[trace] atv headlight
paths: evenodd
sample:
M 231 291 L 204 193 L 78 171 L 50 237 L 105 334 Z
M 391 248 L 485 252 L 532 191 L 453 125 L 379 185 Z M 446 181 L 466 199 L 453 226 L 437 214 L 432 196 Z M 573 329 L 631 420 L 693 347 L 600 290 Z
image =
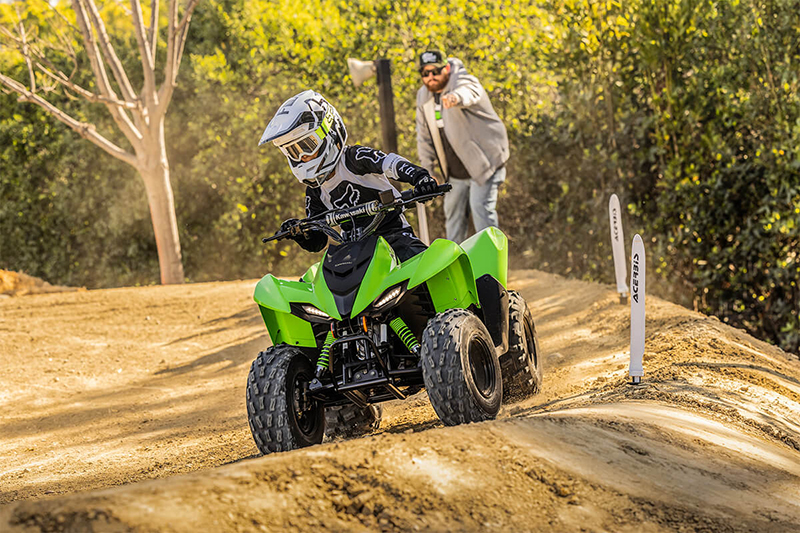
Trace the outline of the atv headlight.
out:
M 315 306 L 310 304 L 291 303 L 291 314 L 306 321 L 318 323 L 324 323 L 333 320 L 331 316 L 326 313 Z
M 404 283 L 389 288 L 380 296 L 375 300 L 372 307 L 375 309 L 379 309 L 386 306 L 391 303 L 396 302 L 405 292 L 405 285 Z
M 311 305 L 303 305 L 302 308 L 309 315 L 325 319 L 331 319 L 330 315 Z

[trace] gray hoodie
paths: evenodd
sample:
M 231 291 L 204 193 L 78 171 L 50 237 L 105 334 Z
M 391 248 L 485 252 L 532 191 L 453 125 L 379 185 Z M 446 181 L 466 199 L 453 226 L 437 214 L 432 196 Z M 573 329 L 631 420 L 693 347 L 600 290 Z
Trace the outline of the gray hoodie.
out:
M 449 57 L 450 77 L 441 94 L 456 93 L 460 99 L 459 104 L 448 109 L 441 109 L 445 136 L 474 181 L 482 186 L 496 170 L 505 164 L 509 156 L 509 147 L 506 128 L 494 110 L 487 94 L 477 78 L 468 73 L 460 60 Z M 416 126 L 418 155 L 422 166 L 434 175 L 441 176 L 447 166 L 438 141 L 438 129 L 432 117 L 433 94 L 423 85 L 418 91 L 416 101 Z M 431 118 L 431 124 L 426 119 L 426 115 Z

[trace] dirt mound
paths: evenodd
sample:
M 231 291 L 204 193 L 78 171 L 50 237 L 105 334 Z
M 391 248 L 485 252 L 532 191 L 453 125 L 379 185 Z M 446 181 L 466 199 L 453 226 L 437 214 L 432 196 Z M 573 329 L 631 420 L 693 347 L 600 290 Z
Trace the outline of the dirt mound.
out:
M 3 354 L 0 387 L 0 503 L 0 531 L 302 531 L 323 528 L 334 531 L 450 531 L 777 532 L 796 531 L 800 513 L 800 366 L 796 358 L 713 319 L 649 297 L 644 386 L 627 385 L 628 312 L 611 288 L 529 271 L 513 273 L 509 282 L 529 301 L 545 356 L 544 392 L 532 399 L 505 407 L 497 421 L 446 428 L 438 421 L 424 393 L 403 402 L 388 402 L 380 430 L 372 436 L 259 458 L 246 423 L 244 385 L 251 360 L 267 343 L 266 333 L 251 298 L 253 281 L 44 295 L 21 305 L 11 298 L 0 303 L 0 350 Z
M 81 290 L 86 290 L 72 287 L 55 286 L 41 279 L 22 273 L 0 269 L 0 296 L 20 296 L 34 294 L 42 294 L 60 292 L 69 292 Z

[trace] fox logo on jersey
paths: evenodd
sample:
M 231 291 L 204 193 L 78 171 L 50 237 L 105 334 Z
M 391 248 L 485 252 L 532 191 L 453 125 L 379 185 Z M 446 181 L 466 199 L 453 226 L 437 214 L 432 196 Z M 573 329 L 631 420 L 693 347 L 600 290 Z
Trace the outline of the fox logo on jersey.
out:
M 360 193 L 351 183 L 347 183 L 344 193 L 337 199 L 332 201 L 333 206 L 337 209 L 342 209 L 354 206 L 359 203 Z
M 360 146 L 356 148 L 355 155 L 355 160 L 367 160 L 371 161 L 376 164 L 380 164 L 386 156 L 385 152 L 368 147 Z

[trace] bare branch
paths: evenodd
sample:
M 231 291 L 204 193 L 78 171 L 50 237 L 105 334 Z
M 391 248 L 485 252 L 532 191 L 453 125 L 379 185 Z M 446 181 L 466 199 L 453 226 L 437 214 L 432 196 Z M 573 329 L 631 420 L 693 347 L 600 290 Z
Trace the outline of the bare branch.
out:
M 100 45 L 103 51 L 106 61 L 108 62 L 115 79 L 120 87 L 124 98 L 131 101 L 136 100 L 136 94 L 133 89 L 121 63 L 112 45 L 103 21 L 93 0 L 78 0 L 78 2 L 84 3 L 87 8 L 93 24 L 98 36 Z
M 24 33 L 24 28 L 22 24 L 20 24 L 20 29 L 22 33 L 22 37 L 23 43 L 22 53 L 28 68 L 29 74 L 31 91 L 36 93 L 36 84 L 35 75 L 28 47 Z
M 147 38 L 143 20 L 143 15 L 140 0 L 130 0 L 131 6 L 133 22 L 140 53 L 142 66 L 144 75 L 145 89 L 144 94 L 155 96 L 156 90 L 154 68 L 155 70 L 154 56 L 150 48 L 150 42 Z M 158 102 L 145 102 L 148 107 L 152 104 L 154 108 Z
M 166 86 L 170 84 L 171 77 L 174 66 L 172 59 L 175 52 L 176 30 L 178 14 L 178 0 L 169 0 L 168 7 L 167 43 L 167 51 L 164 83 L 161 90 L 163 91 Z
M 49 0 L 38 0 L 47 5 L 49 9 L 56 13 L 63 22 L 76 33 L 80 34 L 80 30 L 67 19 Z
M 82 136 L 95 144 L 114 157 L 137 168 L 137 160 L 136 156 L 124 150 L 97 132 L 96 127 L 92 124 L 80 122 L 58 108 L 40 96 L 31 92 L 20 83 L 0 73 L 0 82 L 11 90 L 20 95 L 19 100 L 34 103 L 43 108 L 57 119 L 65 124 Z
M 116 95 L 110 84 L 101 55 L 93 34 L 91 25 L 83 5 L 83 0 L 72 0 L 73 8 L 76 14 L 77 22 L 83 37 L 85 50 L 89 57 L 91 66 L 97 80 L 101 94 L 108 97 L 112 96 L 116 99 Z
M 158 24 L 160 4 L 159 0 L 151 0 L 151 13 L 150 24 L 148 30 L 148 39 L 152 54 L 153 65 L 156 61 L 158 37 Z
M 30 81 L 31 92 L 36 93 L 36 83 L 35 76 L 30 56 L 28 42 L 24 25 L 20 14 L 18 5 L 15 5 L 15 9 L 18 22 L 17 30 L 20 36 L 19 43 L 19 48 L 22 54 L 28 69 Z
M 180 35 L 179 40 L 179 45 L 175 61 L 176 61 L 175 71 L 173 77 L 173 83 L 177 79 L 177 75 L 181 62 L 184 48 L 188 33 L 189 24 L 193 12 L 200 0 L 192 0 L 187 7 L 187 10 L 178 28 L 178 31 Z
M 123 108 L 135 110 L 138 107 L 133 103 L 105 97 L 92 92 L 72 82 L 62 71 L 54 72 L 37 61 L 37 68 L 42 72 L 66 88 L 78 94 L 87 100 L 94 103 L 101 103 L 115 105 Z
M 62 31 L 62 29 L 55 25 L 51 26 L 55 33 L 62 47 L 58 47 L 50 43 L 46 43 L 46 47 L 60 51 L 69 56 L 74 64 L 73 73 L 77 70 L 78 66 L 77 61 L 77 54 L 68 35 L 68 32 Z M 39 2 L 44 3 L 51 11 L 57 15 L 63 24 L 77 36 L 81 36 L 81 31 L 60 12 L 50 0 L 39 0 Z M 43 53 L 40 52 L 35 54 L 43 58 Z M 41 38 L 36 40 L 41 42 Z
M 5 27 L 1 25 L 0 26 L 0 33 L 1 33 L 8 38 L 14 41 L 16 45 L 19 41 L 19 39 L 9 30 Z
M 84 43 L 84 48 L 88 56 L 101 94 L 109 99 L 117 100 L 117 96 L 110 83 L 100 51 L 94 37 L 84 3 L 92 0 L 71 0 L 79 27 L 83 35 Z M 112 105 L 106 105 L 108 110 L 120 130 L 136 148 L 141 141 L 142 135 L 137 127 L 123 109 Z M 132 103 L 138 102 L 134 98 Z
M 182 32 L 189 24 L 192 15 L 194 10 L 197 6 L 200 0 L 191 0 L 187 5 L 184 15 L 180 22 L 178 26 L 178 32 Z
M 36 62 L 38 67 L 43 64 L 52 71 L 56 71 L 67 80 L 71 80 L 78 68 L 77 58 L 74 54 L 74 50 L 66 50 L 58 49 L 66 53 L 71 56 L 73 68 L 69 76 L 68 76 L 55 66 L 42 51 L 35 47 L 31 46 L 32 55 L 38 60 Z M 53 84 L 48 90 L 55 88 L 59 84 Z
M 188 29 L 192 14 L 200 0 L 190 0 L 183 17 L 179 23 L 177 22 L 178 14 L 178 0 L 170 0 L 169 7 L 168 39 L 167 58 L 164 81 L 159 91 L 159 113 L 165 113 L 169 105 L 175 86 L 185 43 L 188 33 Z

